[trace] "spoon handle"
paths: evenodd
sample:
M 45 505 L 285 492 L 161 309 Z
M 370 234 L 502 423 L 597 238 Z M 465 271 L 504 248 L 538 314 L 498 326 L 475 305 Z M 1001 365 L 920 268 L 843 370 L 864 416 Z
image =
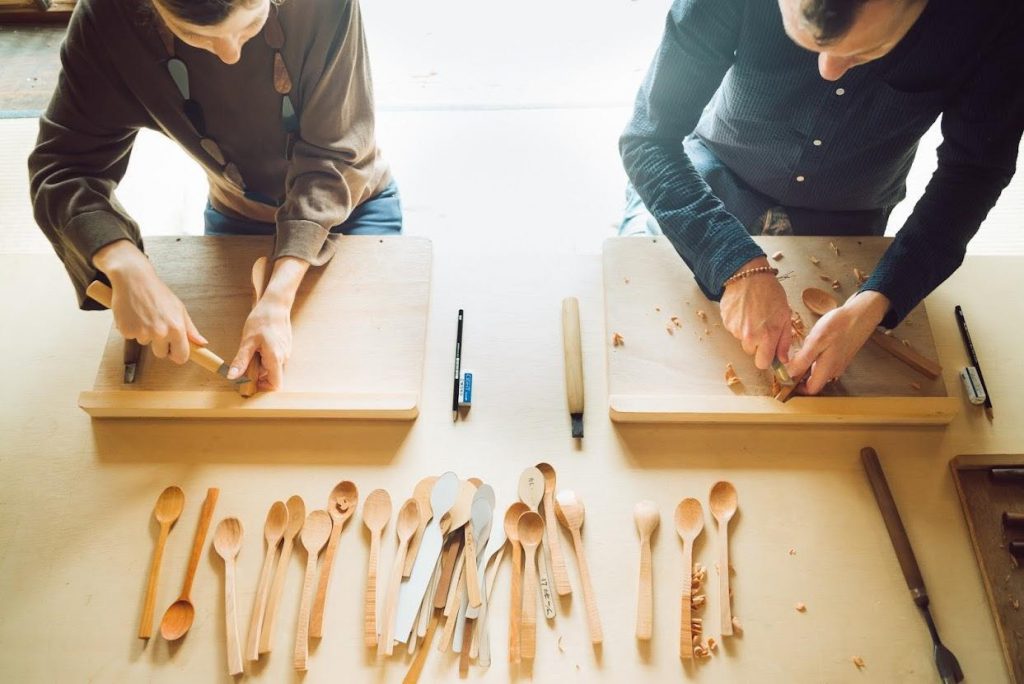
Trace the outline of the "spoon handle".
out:
M 546 494 L 544 500 L 545 525 L 546 543 L 550 556 L 555 588 L 558 595 L 563 596 L 570 595 L 572 591 L 564 558 L 558 537 L 558 527 L 554 510 L 554 500 L 552 494 Z
M 537 560 L 536 547 L 527 550 L 525 554 L 525 574 L 522 595 L 523 599 L 521 628 L 520 635 L 520 654 L 522 658 L 533 659 L 535 655 L 536 637 L 537 574 Z
M 367 572 L 366 590 L 364 608 L 364 645 L 368 648 L 376 647 L 378 639 L 376 625 L 376 618 L 377 590 L 376 585 L 379 548 L 379 531 L 372 531 L 371 536 L 371 541 Z
M 520 543 L 510 540 L 512 547 L 512 565 L 511 584 L 510 615 L 508 635 L 509 643 L 509 663 L 518 663 L 521 659 L 520 631 L 522 608 L 522 563 L 521 559 L 522 553 Z
M 680 632 L 680 658 L 689 660 L 693 658 L 692 615 L 692 590 L 693 564 L 692 560 L 693 550 L 692 542 L 684 539 L 683 560 L 683 575 L 681 605 Z
M 317 551 L 307 549 L 307 562 L 305 570 L 296 638 L 294 647 L 293 660 L 294 668 L 299 671 L 306 671 L 308 667 L 309 626 L 315 576 L 316 574 Z
M 573 541 L 583 588 L 589 630 L 592 644 L 600 644 L 603 640 L 603 633 L 593 591 L 587 563 L 583 550 L 582 539 L 578 528 L 572 530 Z
M 720 580 L 720 631 L 722 636 L 731 636 L 733 632 L 731 605 L 730 576 L 728 544 L 728 531 L 729 519 L 719 520 L 719 551 L 718 572 Z
M 645 537 L 641 542 L 640 557 L 637 613 L 636 638 L 642 640 L 649 640 L 652 635 L 653 603 L 651 550 L 649 538 Z
M 156 590 L 162 561 L 162 557 L 165 545 L 170 529 L 170 523 L 162 523 L 157 543 L 153 553 L 144 602 L 143 611 L 138 635 L 139 639 L 147 639 L 151 637 Z
M 201 513 L 184 584 L 181 599 L 189 599 L 195 575 L 213 514 L 219 495 L 219 488 L 209 488 Z
M 402 538 L 399 542 L 389 578 L 387 590 L 385 596 L 385 607 L 383 615 L 383 621 L 380 627 L 380 634 L 377 655 L 392 655 L 394 641 L 393 636 L 396 604 L 408 546 L 408 538 Z
M 266 611 L 260 635 L 258 651 L 260 654 L 270 652 L 272 647 L 272 641 L 276 619 L 277 608 L 283 589 L 286 577 L 288 565 L 294 545 L 294 537 L 286 536 L 271 585 Z
M 344 522 L 340 521 L 334 521 L 329 540 L 320 569 L 318 584 L 312 611 L 310 629 L 310 637 L 315 638 L 322 638 L 324 612 L 334 559 Z
M 271 571 L 277 553 L 277 542 L 268 545 L 263 564 L 261 569 L 255 601 L 250 619 L 246 648 L 246 658 L 251 661 L 256 661 L 259 657 L 259 641 L 261 634 L 261 629 L 267 606 L 267 601 Z
M 234 676 L 243 672 L 242 655 L 238 632 L 237 622 L 235 580 L 235 562 L 232 558 L 225 560 L 225 610 L 228 669 L 229 675 Z
M 469 606 L 475 608 L 479 608 L 482 602 L 477 564 L 477 550 L 475 538 L 471 524 L 465 526 L 465 547 L 464 560 L 465 566 L 464 570 L 466 579 L 467 593 Z

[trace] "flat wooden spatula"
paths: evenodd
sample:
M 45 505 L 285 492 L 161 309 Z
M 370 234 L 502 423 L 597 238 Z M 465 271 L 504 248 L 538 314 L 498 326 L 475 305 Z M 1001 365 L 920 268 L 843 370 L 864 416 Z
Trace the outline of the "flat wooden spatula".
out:
M 943 684 L 954 684 L 963 681 L 963 674 L 955 655 L 942 644 L 929 610 L 929 599 L 918 564 L 874 448 L 866 447 L 861 450 L 861 458 L 907 584 L 915 603 L 923 614 L 933 641 L 935 662 Z
M 190 341 L 190 350 L 189 360 L 196 364 L 213 373 L 220 375 L 226 379 L 230 366 L 220 357 L 205 347 L 200 346 Z M 86 289 L 86 294 L 95 301 L 108 308 L 112 307 L 113 292 L 109 286 L 99 281 L 92 281 Z M 247 376 L 243 375 L 236 379 L 231 381 L 235 384 L 243 384 L 251 382 Z

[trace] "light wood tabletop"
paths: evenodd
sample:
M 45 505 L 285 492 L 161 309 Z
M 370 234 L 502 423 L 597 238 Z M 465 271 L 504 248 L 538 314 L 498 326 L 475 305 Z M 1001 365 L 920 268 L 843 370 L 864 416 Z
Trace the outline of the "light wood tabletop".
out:
M 514 667 L 505 659 L 510 565 L 502 566 L 488 611 L 493 664 L 469 669 L 473 681 L 593 682 L 710 680 L 774 682 L 935 682 L 929 634 L 909 595 L 858 454 L 865 445 L 877 450 L 928 587 L 937 626 L 971 682 L 1003 682 L 1008 677 L 947 462 L 957 454 L 1024 452 L 1024 379 L 1018 339 L 1024 332 L 1024 299 L 1015 292 L 1024 258 L 975 257 L 929 299 L 928 308 L 946 384 L 963 403 L 949 427 L 830 427 L 612 424 L 608 414 L 600 256 L 551 253 L 516 255 L 439 251 L 435 257 L 420 416 L 415 422 L 91 420 L 76 404 L 79 390 L 91 387 L 110 324 L 110 314 L 77 312 L 68 279 L 53 255 L 0 255 L 0 360 L 0 592 L 0 671 L 8 681 L 212 681 L 227 678 L 222 563 L 207 543 L 191 595 L 197 613 L 189 636 L 177 644 L 136 638 L 151 556 L 160 530 L 151 509 L 164 487 L 177 484 L 185 492 L 185 509 L 168 537 L 156 599 L 157 616 L 175 599 L 183 578 L 198 515 L 207 487 L 221 488 L 216 518 L 237 517 L 249 530 L 237 559 L 238 622 L 247 625 L 264 553 L 260 527 L 271 503 L 299 493 L 310 510 L 321 508 L 337 481 L 351 479 L 363 493 L 384 487 L 396 502 L 405 501 L 422 478 L 451 470 L 494 486 L 497 512 L 512 504 L 522 469 L 544 460 L 557 470 L 559 489 L 572 489 L 587 506 L 582 536 L 606 639 L 598 651 L 591 644 L 576 566 L 568 568 L 573 594 L 559 600 L 555 621 L 537 620 L 536 659 Z M 363 585 L 370 540 L 359 511 L 341 536 L 320 643 L 311 641 L 306 681 L 399 682 L 410 665 L 404 647 L 385 660 L 363 645 Z M 701 500 L 707 517 L 693 559 L 709 567 L 703 630 L 720 644 L 709 659 L 685 666 L 678 657 L 682 547 L 667 518 L 653 536 L 653 628 L 650 642 L 634 639 L 638 540 L 632 512 L 637 501 L 652 500 L 665 516 L 686 496 Z M 728 530 L 734 613 L 743 633 L 720 640 L 714 574 L 718 536 L 708 509 L 708 491 L 718 479 L 735 483 L 740 507 Z M 272 653 L 246 666 L 247 679 L 276 682 L 297 680 L 290 658 L 298 614 L 304 555 L 294 554 L 288 568 Z M 561 300 L 579 298 L 586 397 L 585 439 L 570 438 L 561 337 Z M 955 303 L 964 307 L 994 402 L 994 424 L 963 399 L 957 374 L 967 358 L 952 315 Z M 462 367 L 474 371 L 474 407 L 454 425 L 449 416 L 456 309 L 466 309 Z M 421 682 L 458 682 L 458 654 L 430 652 Z M 397 540 L 389 528 L 381 548 L 380 568 L 390 568 Z M 560 528 L 563 551 L 571 549 L 570 537 Z

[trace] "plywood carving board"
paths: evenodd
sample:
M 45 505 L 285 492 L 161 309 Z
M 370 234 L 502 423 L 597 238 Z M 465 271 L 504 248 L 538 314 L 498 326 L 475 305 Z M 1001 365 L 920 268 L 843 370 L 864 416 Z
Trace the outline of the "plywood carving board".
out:
M 1024 455 L 961 455 L 953 459 L 950 465 L 963 510 L 1006 662 L 1011 683 L 1024 684 L 1024 609 L 1020 608 L 1024 600 L 1024 569 L 1012 559 L 1007 549 L 1007 543 L 1012 540 L 1024 540 L 1024 530 L 1004 531 L 1001 518 L 1004 511 L 1024 513 L 1024 482 L 994 482 L 990 476 L 991 467 L 1024 468 Z
M 722 326 L 718 304 L 705 299 L 687 266 L 664 237 L 627 237 L 606 240 L 603 256 L 610 417 L 621 422 L 847 423 L 852 424 L 948 424 L 956 413 L 959 401 L 948 396 L 942 376 L 932 381 L 869 342 L 861 351 L 838 383 L 831 384 L 820 397 L 795 397 L 783 405 L 770 394 L 770 373 L 758 370 L 738 342 Z M 857 291 L 854 267 L 869 274 L 891 240 L 884 237 L 757 237 L 758 242 L 769 256 L 782 251 L 782 259 L 770 262 L 778 267 L 793 310 L 799 313 L 808 330 L 817 319 L 801 302 L 801 291 L 810 286 L 833 292 L 840 301 Z M 919 305 L 893 333 L 929 358 L 938 359 L 925 307 Z M 743 383 L 730 388 L 725 381 L 726 363 L 731 363 Z M 621 346 L 612 341 L 616 333 L 622 336 Z M 830 286 L 834 279 L 841 284 L 836 292 Z
M 336 255 L 324 268 L 311 268 L 300 288 L 292 314 L 293 346 L 283 389 L 242 399 L 234 385 L 190 363 L 182 367 L 155 357 L 145 348 L 134 384 L 123 384 L 123 338 L 112 328 L 92 390 L 81 393 L 79 405 L 93 417 L 308 418 L 412 419 L 416 417 L 423 374 L 426 327 L 430 293 L 432 250 L 429 240 L 417 237 L 359 237 L 341 238 Z M 146 249 L 159 275 L 185 304 L 197 326 L 210 342 L 209 348 L 230 362 L 237 350 L 243 325 L 251 307 L 251 266 L 258 257 L 271 254 L 272 237 L 183 237 L 147 239 Z

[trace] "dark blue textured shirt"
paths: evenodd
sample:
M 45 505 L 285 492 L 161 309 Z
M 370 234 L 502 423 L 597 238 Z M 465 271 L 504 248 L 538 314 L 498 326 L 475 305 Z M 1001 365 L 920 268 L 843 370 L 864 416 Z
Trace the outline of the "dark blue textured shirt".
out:
M 1020 0 L 930 0 L 913 28 L 887 56 L 850 70 L 834 83 L 820 78 L 816 54 L 798 46 L 785 34 L 777 0 L 675 0 L 668 16 L 662 42 L 637 97 L 634 114 L 620 141 L 620 151 L 631 182 L 709 298 L 720 299 L 724 281 L 750 259 L 763 255 L 738 218 L 747 207 L 725 207 L 694 168 L 680 142 L 692 132 L 747 185 L 783 206 L 835 211 L 888 209 L 905 197 L 905 181 L 921 137 L 941 114 L 943 141 L 938 150 L 938 166 L 922 198 L 863 288 L 885 293 L 893 305 L 882 324 L 892 327 L 961 264 L 968 242 L 1013 175 L 1024 122 L 1024 3 Z

